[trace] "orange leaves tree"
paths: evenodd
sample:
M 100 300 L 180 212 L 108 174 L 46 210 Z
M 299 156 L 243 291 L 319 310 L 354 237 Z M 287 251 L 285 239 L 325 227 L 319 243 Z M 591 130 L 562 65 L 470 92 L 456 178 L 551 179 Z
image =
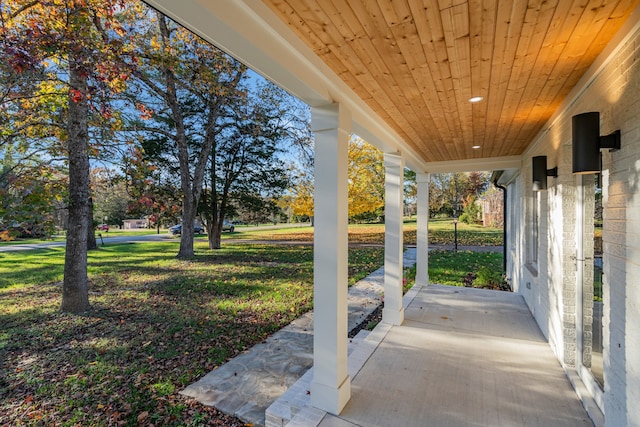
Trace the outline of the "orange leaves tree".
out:
M 443 214 L 448 215 L 459 216 L 465 208 L 473 204 L 477 197 L 485 191 L 490 186 L 490 174 L 486 172 L 456 172 L 454 173 L 437 173 L 431 174 L 429 189 L 429 193 L 430 211 L 431 215 Z
M 124 166 L 126 179 L 125 183 L 128 196 L 127 214 L 140 218 L 147 217 L 150 227 L 155 227 L 159 234 L 162 224 L 177 223 L 181 214 L 182 197 L 180 191 L 171 180 L 166 179 L 161 170 L 149 162 L 140 147 L 131 147 Z
M 98 154 L 105 146 L 97 142 L 109 140 L 110 131 L 118 126 L 118 120 L 108 101 L 112 93 L 123 90 L 127 76 L 121 66 L 121 58 L 126 45 L 126 34 L 115 15 L 126 6 L 121 0 L 5 0 L 0 3 L 0 47 L 6 70 L 16 76 L 16 81 L 29 80 L 29 84 L 17 84 L 4 102 L 10 112 L 9 120 L 3 124 L 3 147 L 15 147 L 17 141 L 38 155 L 42 161 L 53 163 L 59 160 L 68 172 L 68 227 L 61 310 L 78 313 L 89 310 L 87 266 L 87 238 L 91 221 L 89 189 L 89 156 Z

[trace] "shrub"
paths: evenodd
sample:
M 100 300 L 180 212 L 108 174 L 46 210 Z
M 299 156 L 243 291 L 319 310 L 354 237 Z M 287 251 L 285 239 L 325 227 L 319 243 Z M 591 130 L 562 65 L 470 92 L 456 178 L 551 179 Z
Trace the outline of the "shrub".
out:
M 485 266 L 483 266 L 477 271 L 475 280 L 473 282 L 473 287 L 488 287 L 499 286 L 503 284 L 503 280 L 502 273 L 499 271 L 493 270 Z
M 464 212 L 465 213 L 461 214 L 459 218 L 458 218 L 460 222 L 468 224 L 474 223 L 473 222 L 468 213 Z
M 475 197 L 464 209 L 463 214 L 459 216 L 460 221 L 469 224 L 473 224 L 478 222 L 481 216 L 482 211 L 480 206 L 476 202 Z

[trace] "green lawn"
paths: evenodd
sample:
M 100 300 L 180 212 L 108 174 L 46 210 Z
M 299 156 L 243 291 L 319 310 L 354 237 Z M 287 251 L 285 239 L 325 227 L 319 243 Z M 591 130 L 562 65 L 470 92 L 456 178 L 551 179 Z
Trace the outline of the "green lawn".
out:
M 0 419 L 3 425 L 134 425 L 143 424 L 166 425 L 206 425 L 242 425 L 239 421 L 179 395 L 179 391 L 209 371 L 257 343 L 312 308 L 313 246 L 254 244 L 241 239 L 313 241 L 313 227 L 224 233 L 225 239 L 240 239 L 238 243 L 224 242 L 222 250 L 210 251 L 205 238 L 197 238 L 195 259 L 187 261 L 176 260 L 179 239 L 157 242 L 110 244 L 89 253 L 90 299 L 93 309 L 84 316 L 76 316 L 60 313 L 64 247 L 0 254 L 0 360 L 4 361 L 0 375 Z M 460 278 L 483 265 L 501 269 L 501 254 L 452 253 L 435 251 L 430 256 L 430 278 L 433 283 L 461 285 Z M 349 249 L 349 282 L 353 283 L 383 265 L 383 248 L 355 245 Z M 383 243 L 384 225 L 352 225 L 349 237 L 350 243 Z M 460 227 L 469 233 L 459 242 L 493 243 L 501 231 Z M 450 226 L 446 221 L 431 221 L 430 236 L 446 235 Z M 415 222 L 405 225 L 405 237 L 415 235 Z M 413 282 L 414 268 L 408 278 L 408 285 Z
M 234 233 L 223 232 L 222 240 L 234 239 L 247 240 L 278 240 L 313 241 L 314 226 L 288 226 L 284 224 L 279 224 L 279 228 L 258 228 L 251 226 L 236 226 Z M 474 224 L 458 223 L 458 245 L 463 246 L 471 246 L 502 245 L 503 235 L 502 229 L 492 228 Z M 350 243 L 371 243 L 384 244 L 384 224 L 350 224 L 349 229 Z M 452 245 L 454 241 L 454 227 L 452 219 L 429 219 L 429 242 L 433 245 Z M 103 237 L 118 236 L 126 236 L 146 234 L 156 234 L 156 230 L 143 229 L 139 230 L 121 230 L 112 228 L 109 232 L 100 232 Z M 404 227 L 404 240 L 406 244 L 416 244 L 416 219 L 406 219 Z M 52 240 L 35 239 L 20 239 L 10 242 L 0 241 L 0 246 L 5 245 L 26 243 L 32 244 Z M 64 241 L 64 236 L 56 236 L 53 240 L 58 241 Z M 164 228 L 160 233 L 167 233 Z
M 103 237 L 126 236 L 132 236 L 154 234 L 158 232 L 154 229 L 136 229 L 122 230 L 114 228 L 111 228 L 109 232 L 101 231 L 96 231 L 96 239 L 100 233 Z M 47 242 L 52 242 L 65 241 L 65 234 L 63 233 L 55 235 L 50 238 L 19 238 L 9 241 L 0 240 L 0 246 L 6 245 L 25 244 L 35 244 Z M 166 233 L 167 229 L 161 229 L 159 233 Z
M 212 425 L 240 425 L 237 421 L 179 395 L 179 391 L 209 371 L 257 343 L 312 308 L 313 251 L 311 246 L 227 244 L 220 251 L 208 251 L 205 242 L 196 243 L 196 257 L 189 261 L 176 260 L 178 241 L 112 245 L 90 252 L 89 259 L 91 313 L 80 316 L 59 313 L 64 248 L 1 254 L 0 261 L 0 358 L 4 362 L 0 377 L 0 420 L 9 425 L 136 425 L 139 415 L 149 414 L 147 422 L 159 425 L 197 425 L 205 416 Z M 352 281 L 382 266 L 383 252 L 381 248 L 351 248 L 349 255 L 349 273 Z
M 279 229 L 238 229 L 233 233 L 224 233 L 223 238 L 229 239 L 282 240 L 309 241 L 313 240 L 314 227 L 286 227 Z M 474 224 L 458 223 L 458 245 L 463 246 L 491 246 L 502 245 L 504 231 L 500 228 L 492 228 Z M 349 229 L 349 243 L 371 243 L 384 244 L 384 224 L 350 224 Z M 429 224 L 429 243 L 433 245 L 454 245 L 454 227 L 452 219 L 430 219 Z M 404 244 L 416 244 L 416 220 L 406 220 L 404 226 Z
M 455 286 L 463 286 L 463 280 L 468 273 L 477 273 L 483 266 L 494 272 L 503 272 L 503 256 L 502 252 L 441 251 L 433 251 L 429 253 L 429 280 L 431 283 Z
M 473 224 L 457 223 L 458 240 L 458 244 L 462 246 L 498 246 L 503 244 L 503 228 L 498 228 L 484 227 L 481 225 Z M 453 244 L 454 240 L 454 225 L 452 219 L 429 219 L 429 240 L 430 244 Z

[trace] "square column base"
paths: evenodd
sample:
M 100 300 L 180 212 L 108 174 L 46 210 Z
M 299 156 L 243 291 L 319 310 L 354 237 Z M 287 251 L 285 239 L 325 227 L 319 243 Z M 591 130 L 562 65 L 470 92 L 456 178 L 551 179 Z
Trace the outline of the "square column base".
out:
M 383 322 L 393 325 L 401 325 L 404 321 L 404 306 L 398 310 L 390 309 L 391 308 L 383 308 L 382 319 Z
M 311 386 L 311 402 L 312 406 L 335 415 L 339 415 L 342 410 L 349 400 L 351 396 L 350 384 L 351 384 L 350 378 L 348 375 L 337 388 L 324 384 L 318 382 L 312 381 Z

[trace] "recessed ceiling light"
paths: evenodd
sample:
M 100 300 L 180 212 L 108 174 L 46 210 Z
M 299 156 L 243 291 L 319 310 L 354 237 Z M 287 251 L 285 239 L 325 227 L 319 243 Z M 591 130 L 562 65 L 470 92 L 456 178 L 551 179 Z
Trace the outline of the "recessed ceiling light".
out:
M 475 145 L 471 147 L 473 148 L 471 149 L 478 149 L 482 147 L 479 145 Z
M 473 103 L 477 103 L 483 100 L 484 98 L 481 96 L 475 96 L 468 99 L 468 102 Z

